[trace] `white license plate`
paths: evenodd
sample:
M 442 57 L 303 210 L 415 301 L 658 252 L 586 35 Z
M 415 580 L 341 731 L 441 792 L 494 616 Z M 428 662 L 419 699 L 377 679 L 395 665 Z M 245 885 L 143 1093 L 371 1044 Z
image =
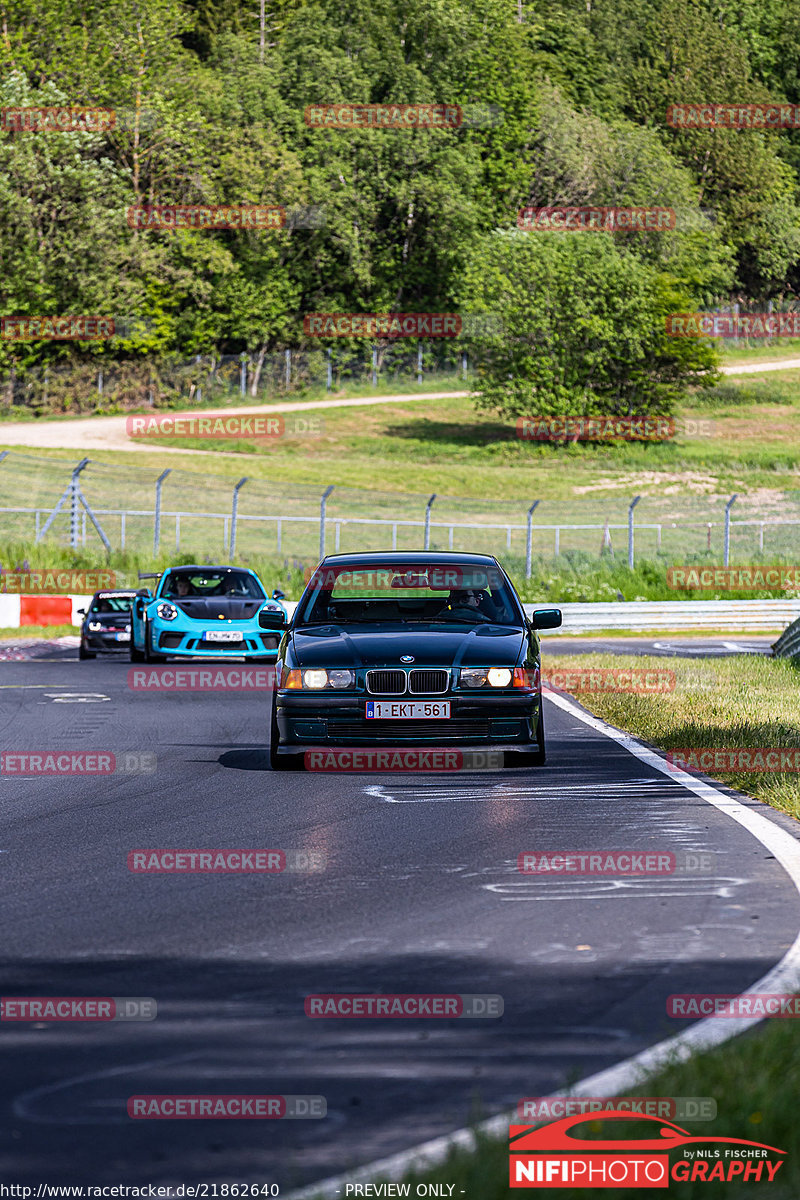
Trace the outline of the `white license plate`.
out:
M 222 642 L 229 643 L 242 641 L 242 636 L 241 632 L 234 630 L 216 630 L 205 631 L 204 640 L 212 642 Z
M 450 715 L 450 701 L 366 701 L 366 719 L 388 719 L 392 720 L 407 719 L 448 719 Z
M 115 635 L 117 642 L 130 642 L 130 633 L 126 632 L 120 632 Z

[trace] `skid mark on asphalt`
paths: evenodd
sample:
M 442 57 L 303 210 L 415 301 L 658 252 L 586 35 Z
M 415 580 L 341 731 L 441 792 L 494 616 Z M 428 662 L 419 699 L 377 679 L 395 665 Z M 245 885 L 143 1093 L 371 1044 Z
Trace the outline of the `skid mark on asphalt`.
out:
M 485 802 L 524 799 L 539 802 L 549 799 L 561 799 L 573 796 L 585 799 L 607 795 L 618 798 L 646 797 L 651 800 L 654 788 L 663 787 L 662 781 L 650 777 L 616 782 L 594 781 L 590 783 L 560 784 L 502 781 L 492 783 L 480 780 L 461 781 L 447 784 L 421 784 L 401 781 L 385 784 L 368 785 L 364 787 L 364 794 L 387 803 Z
M 603 879 L 586 877 L 576 878 L 510 880 L 497 883 L 485 883 L 480 886 L 507 901 L 584 901 L 602 899 L 634 899 L 662 897 L 669 898 L 711 896 L 726 898 L 734 897 L 736 888 L 751 883 L 749 879 L 730 877 L 660 877 L 640 879 L 619 878 Z

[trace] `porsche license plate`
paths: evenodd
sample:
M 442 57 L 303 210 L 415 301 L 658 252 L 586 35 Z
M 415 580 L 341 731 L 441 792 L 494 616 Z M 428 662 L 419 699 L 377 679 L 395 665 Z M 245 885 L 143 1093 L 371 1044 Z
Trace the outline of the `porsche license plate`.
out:
M 242 636 L 241 632 L 234 630 L 224 630 L 217 629 L 206 631 L 204 635 L 204 640 L 211 642 L 222 642 L 229 643 L 242 641 Z
M 450 715 L 450 701 L 366 701 L 366 719 L 386 719 L 391 720 L 414 719 L 448 719 Z

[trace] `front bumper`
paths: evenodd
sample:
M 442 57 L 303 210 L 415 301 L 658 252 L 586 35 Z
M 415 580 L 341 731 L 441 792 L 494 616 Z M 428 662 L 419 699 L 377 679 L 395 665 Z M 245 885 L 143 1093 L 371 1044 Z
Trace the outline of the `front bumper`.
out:
M 430 696 L 413 696 L 416 701 L 450 701 L 451 718 L 439 720 L 366 720 L 365 712 L 366 694 L 334 695 L 280 690 L 276 697 L 276 713 L 280 740 L 279 753 L 314 746 L 428 746 L 491 747 L 513 750 L 536 746 L 536 731 L 541 697 L 539 693 L 476 695 L 458 693 Z
M 260 628 L 240 630 L 242 637 L 240 641 L 219 643 L 205 641 L 202 630 L 181 630 L 156 626 L 151 628 L 154 652 L 172 657 L 197 658 L 240 658 L 244 656 L 274 661 L 277 656 L 280 637 L 274 633 L 264 632 Z
M 111 634 L 101 632 L 83 633 L 82 639 L 85 650 L 91 653 L 120 653 L 129 654 L 130 636 L 125 640 L 119 641 Z

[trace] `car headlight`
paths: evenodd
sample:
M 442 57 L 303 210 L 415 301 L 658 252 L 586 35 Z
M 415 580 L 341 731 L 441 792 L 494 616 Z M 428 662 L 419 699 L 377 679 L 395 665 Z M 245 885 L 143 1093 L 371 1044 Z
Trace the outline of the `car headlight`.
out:
M 97 632 L 103 630 L 103 624 L 100 622 L 92 622 L 90 620 L 88 626 L 89 631 L 93 632 Z
M 162 620 L 169 621 L 176 619 L 178 615 L 178 610 L 174 605 L 167 603 L 163 603 L 158 606 L 157 613 Z
M 461 668 L 459 679 L 461 686 L 469 688 L 479 688 L 487 685 L 491 687 L 502 688 L 510 686 L 512 679 L 512 671 L 508 668 Z
M 282 687 L 289 689 L 295 689 L 302 688 L 314 690 L 321 690 L 326 688 L 345 689 L 355 685 L 355 673 L 349 669 L 334 669 L 328 670 L 320 668 L 300 670 L 295 668 L 287 671 L 284 667 Z
M 328 672 L 324 669 L 309 669 L 302 672 L 303 687 L 316 690 L 325 688 L 328 683 Z

